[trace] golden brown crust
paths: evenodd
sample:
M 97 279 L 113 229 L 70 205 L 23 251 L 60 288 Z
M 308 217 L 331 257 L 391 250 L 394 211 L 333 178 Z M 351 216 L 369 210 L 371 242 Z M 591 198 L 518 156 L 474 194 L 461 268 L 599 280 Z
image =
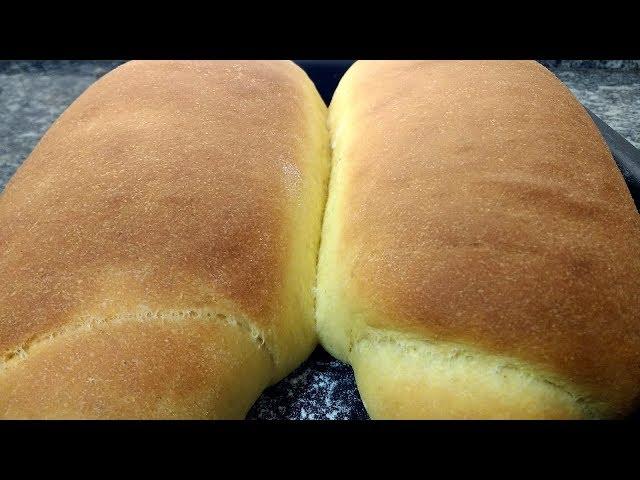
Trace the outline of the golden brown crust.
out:
M 341 294 L 363 322 L 375 327 L 416 334 L 427 338 L 477 346 L 493 353 L 515 357 L 567 380 L 576 389 L 625 411 L 637 397 L 640 379 L 640 222 L 629 193 L 603 140 L 587 113 L 569 92 L 552 74 L 535 62 L 442 62 L 358 62 L 344 78 L 331 104 L 333 138 L 340 161 L 339 180 L 332 173 L 330 202 L 335 183 L 340 183 L 334 256 L 330 260 L 342 266 Z
M 470 350 L 468 346 L 426 342 L 422 340 L 414 341 L 393 337 L 377 338 L 375 334 L 362 339 L 353 348 L 350 357 L 359 391 L 371 418 L 388 419 L 575 419 L 596 417 L 602 414 L 596 407 L 579 402 L 568 392 L 538 376 L 533 375 L 501 357 L 490 358 L 482 352 Z
M 210 317 L 188 316 L 184 318 L 154 319 L 119 319 L 115 321 L 84 324 L 52 338 L 36 343 L 19 357 L 7 362 L 0 377 L 0 410 L 3 418 L 36 419 L 72 418 L 97 419 L 186 419 L 190 418 L 225 419 L 243 419 L 258 394 L 270 383 L 272 368 L 267 352 L 259 347 L 243 329 Z
M 207 308 L 249 319 L 262 334 L 276 357 L 269 382 L 281 377 L 306 357 L 314 346 L 312 290 L 327 159 L 326 108 L 304 72 L 291 62 L 144 61 L 127 63 L 103 77 L 74 102 L 53 125 L 4 190 L 0 203 L 0 350 L 7 353 L 84 316 L 108 319 L 143 307 L 151 311 Z M 306 223 L 297 221 L 302 214 Z

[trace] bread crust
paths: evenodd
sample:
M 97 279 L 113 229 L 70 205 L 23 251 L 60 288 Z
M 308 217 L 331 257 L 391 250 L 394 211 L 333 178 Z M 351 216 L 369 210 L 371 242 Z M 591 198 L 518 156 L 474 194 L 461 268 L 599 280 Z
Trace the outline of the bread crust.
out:
M 626 412 L 637 400 L 640 382 L 640 219 L 622 177 L 593 121 L 567 88 L 539 63 L 527 61 L 358 61 L 342 79 L 329 108 L 334 153 L 332 177 L 320 255 L 318 317 L 321 342 L 346 361 L 364 326 L 399 332 L 416 338 L 470 345 L 492 355 L 502 355 L 526 362 L 544 378 L 563 384 L 584 400 L 607 403 L 608 414 Z
M 105 320 L 94 319 L 78 325 L 69 325 L 63 332 L 31 344 L 24 353 L 6 362 L 0 378 L 0 410 L 6 418 L 33 419 L 134 419 L 242 419 L 262 390 L 268 385 L 273 374 L 273 366 L 267 350 L 261 347 L 247 331 L 232 322 L 223 321 L 196 311 L 149 317 L 128 315 Z
M 312 291 L 328 164 L 328 135 L 325 124 L 326 108 L 310 80 L 300 68 L 288 61 L 135 61 L 124 64 L 97 81 L 60 116 L 8 184 L 0 199 L 0 349 L 6 359 L 85 317 L 106 320 L 144 310 L 161 319 L 163 310 L 188 311 L 207 309 L 225 316 L 241 317 L 251 324 L 271 353 L 266 380 L 256 372 L 257 391 L 288 373 L 310 353 L 315 344 Z M 159 350 L 151 349 L 147 361 L 152 363 Z M 138 341 L 132 332 L 128 341 Z

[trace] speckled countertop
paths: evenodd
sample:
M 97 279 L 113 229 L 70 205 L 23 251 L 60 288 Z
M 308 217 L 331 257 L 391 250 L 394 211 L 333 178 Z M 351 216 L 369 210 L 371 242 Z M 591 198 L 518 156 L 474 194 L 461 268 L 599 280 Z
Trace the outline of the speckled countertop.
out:
M 116 61 L 87 62 L 83 61 L 0 62 L 0 190 L 28 155 L 49 126 L 77 96 L 99 77 L 122 62 Z M 319 347 L 305 363 L 280 383 L 266 390 L 248 414 L 249 419 L 366 419 L 367 415 L 359 398 L 350 367 L 333 359 Z M 640 149 L 640 70 L 637 65 L 606 62 L 551 62 L 545 62 L 572 91 L 581 102 L 633 144 Z

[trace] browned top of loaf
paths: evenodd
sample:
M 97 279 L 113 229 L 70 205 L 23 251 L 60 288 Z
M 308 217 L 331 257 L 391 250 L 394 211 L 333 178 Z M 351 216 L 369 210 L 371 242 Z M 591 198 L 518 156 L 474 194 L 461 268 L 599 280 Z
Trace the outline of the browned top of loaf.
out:
M 303 169 L 296 163 L 302 145 L 301 125 L 306 125 L 304 97 L 307 78 L 292 62 L 155 62 L 129 62 L 97 81 L 56 121 L 6 188 L 0 200 L 0 353 L 55 329 L 76 314 L 100 315 L 135 308 L 141 300 L 151 309 L 167 306 L 171 308 L 204 307 L 213 297 L 232 299 L 233 305 L 260 324 L 278 305 L 274 299 L 281 284 L 287 244 L 283 227 L 286 205 L 286 172 Z
M 640 219 L 624 182 L 597 129 L 582 106 L 552 74 L 535 62 L 437 62 L 362 62 L 352 78 L 348 125 L 345 129 L 346 195 L 343 246 L 358 253 L 352 271 L 357 291 L 381 312 L 381 326 L 422 332 L 432 338 L 464 342 L 536 363 L 596 391 L 604 391 L 623 404 L 636 394 L 640 381 Z

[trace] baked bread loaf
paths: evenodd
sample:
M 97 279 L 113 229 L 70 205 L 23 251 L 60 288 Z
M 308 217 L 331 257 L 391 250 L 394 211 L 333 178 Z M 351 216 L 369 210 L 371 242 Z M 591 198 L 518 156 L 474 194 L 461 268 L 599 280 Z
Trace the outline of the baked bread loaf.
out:
M 334 150 L 330 185 L 319 257 L 316 313 L 321 344 L 337 357 L 352 364 L 363 401 L 372 418 L 598 418 L 624 415 L 636 402 L 640 389 L 640 219 L 619 171 L 592 120 L 566 87 L 541 65 L 526 61 L 467 62 L 463 61 L 361 61 L 354 64 L 341 81 L 330 105 L 329 122 Z
M 326 107 L 305 72 L 290 62 L 135 61 L 123 65 L 96 82 L 55 122 L 6 188 L 0 199 L 0 404 L 1 418 L 242 418 L 263 389 L 283 377 L 307 357 L 316 344 L 313 291 L 322 212 L 329 169 L 329 141 L 326 126 Z

